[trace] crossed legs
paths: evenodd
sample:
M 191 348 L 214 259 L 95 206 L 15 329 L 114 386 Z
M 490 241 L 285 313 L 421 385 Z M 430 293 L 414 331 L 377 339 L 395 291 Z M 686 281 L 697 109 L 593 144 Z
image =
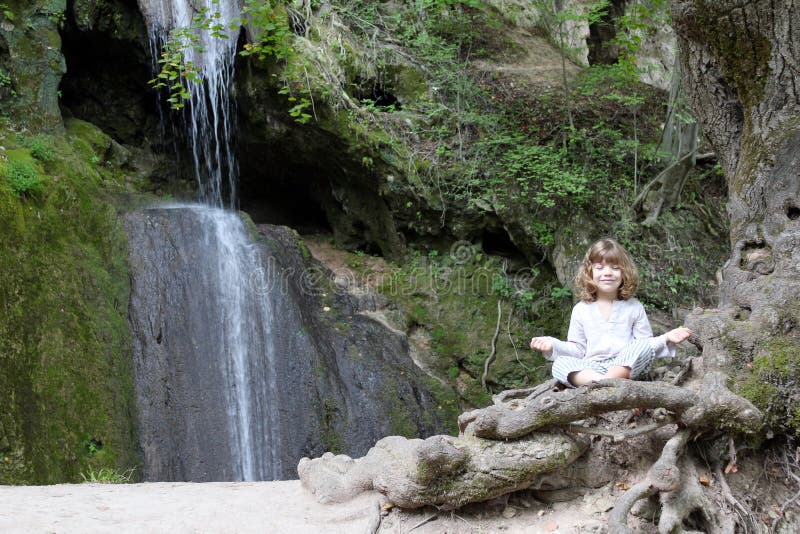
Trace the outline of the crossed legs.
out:
M 618 356 L 604 361 L 588 361 L 571 357 L 558 357 L 553 366 L 553 376 L 566 385 L 578 387 L 605 378 L 623 378 L 640 379 L 644 377 L 652 366 L 655 354 L 647 339 L 641 339 L 633 342 L 625 347 Z
M 582 386 L 595 381 L 606 378 L 630 378 L 631 371 L 630 367 L 624 366 L 611 366 L 605 374 L 603 374 L 591 369 L 586 369 L 574 372 L 568 374 L 567 378 L 570 384 L 577 387 Z

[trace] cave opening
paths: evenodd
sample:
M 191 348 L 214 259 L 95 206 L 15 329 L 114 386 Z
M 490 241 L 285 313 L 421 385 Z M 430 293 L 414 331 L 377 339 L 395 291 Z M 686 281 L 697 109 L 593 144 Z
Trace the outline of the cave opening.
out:
M 483 232 L 481 241 L 482 245 L 482 249 L 486 254 L 503 257 L 509 261 L 509 266 L 512 271 L 519 268 L 523 268 L 527 266 L 527 260 L 525 256 L 513 242 L 507 231 L 503 228 L 486 228 Z
M 278 145 L 249 143 L 241 147 L 239 152 L 240 166 L 239 192 L 240 208 L 250 216 L 256 224 L 270 224 L 290 226 L 301 234 L 322 233 L 330 233 L 331 229 L 324 207 L 325 200 L 329 195 L 330 187 L 320 167 L 296 160 Z
M 625 15 L 627 0 L 612 0 L 609 4 L 606 11 L 598 21 L 589 24 L 589 35 L 586 40 L 588 51 L 588 61 L 590 65 L 609 65 L 617 63 L 619 59 L 619 46 L 614 43 L 618 29 L 618 19 Z
M 388 108 L 395 111 L 401 110 L 402 108 L 399 98 L 393 92 L 391 88 L 384 84 L 373 80 L 359 80 L 354 83 L 353 96 L 355 99 L 379 110 Z
M 79 23 L 75 16 L 75 0 L 69 0 L 66 19 L 61 31 L 62 51 L 68 68 L 59 87 L 62 113 L 94 124 L 122 144 L 134 146 L 158 142 L 159 115 L 157 98 L 147 83 L 152 77 L 152 63 L 145 24 L 135 0 L 117 0 L 90 14 L 83 14 Z M 83 20 L 91 14 L 93 20 Z

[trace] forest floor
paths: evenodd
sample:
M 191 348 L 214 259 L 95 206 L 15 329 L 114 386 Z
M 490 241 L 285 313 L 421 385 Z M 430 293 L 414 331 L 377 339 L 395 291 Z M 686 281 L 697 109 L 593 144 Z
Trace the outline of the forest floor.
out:
M 345 504 L 323 505 L 316 502 L 311 494 L 305 491 L 298 480 L 273 482 L 98 484 L 74 484 L 43 486 L 0 486 L 0 533 L 128 533 L 214 533 L 361 534 L 367 532 L 378 506 L 378 494 L 366 494 Z M 609 494 L 588 504 L 579 498 L 581 508 L 565 503 L 549 505 L 524 497 L 524 493 L 512 496 L 508 503 L 473 505 L 454 512 L 439 512 L 432 508 L 409 511 L 392 509 L 385 513 L 378 532 L 427 534 L 436 533 L 579 533 L 602 532 L 606 510 L 614 503 Z

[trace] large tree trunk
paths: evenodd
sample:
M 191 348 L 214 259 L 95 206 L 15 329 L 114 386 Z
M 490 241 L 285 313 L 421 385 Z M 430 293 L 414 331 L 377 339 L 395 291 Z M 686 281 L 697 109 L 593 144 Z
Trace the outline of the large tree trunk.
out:
M 689 320 L 701 334 L 706 362 L 727 369 L 744 365 L 782 338 L 795 347 L 800 325 L 800 178 L 800 104 L 798 97 L 800 30 L 800 2 L 789 0 L 734 1 L 672 0 L 674 27 L 678 36 L 687 95 L 695 116 L 717 152 L 728 181 L 731 256 L 720 272 L 720 309 L 715 312 L 696 312 Z

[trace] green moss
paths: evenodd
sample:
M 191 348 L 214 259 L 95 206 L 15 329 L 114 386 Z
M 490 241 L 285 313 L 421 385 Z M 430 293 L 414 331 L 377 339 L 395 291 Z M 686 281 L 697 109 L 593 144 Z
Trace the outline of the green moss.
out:
M 427 98 L 429 89 L 427 81 L 423 75 L 418 69 L 403 65 L 391 65 L 387 67 L 387 78 L 391 80 L 394 91 L 404 102 L 418 102 Z
M 800 437 L 800 409 L 797 405 L 796 393 L 800 384 L 800 340 L 783 337 L 778 337 L 769 340 L 759 348 L 752 364 L 752 368 L 739 387 L 739 393 L 752 402 L 764 413 L 767 425 L 774 430 L 788 432 Z
M 392 383 L 393 379 L 389 378 L 381 394 L 381 399 L 383 403 L 388 409 L 387 415 L 389 419 L 390 429 L 391 435 L 403 436 L 409 438 L 414 438 L 419 437 L 418 425 L 408 408 L 402 402 L 398 402 L 396 391 L 399 389 Z
M 52 138 L 52 160 L 47 163 L 46 186 L 37 198 L 19 198 L 4 184 L 0 184 L 0 317 L 0 391 L 4 391 L 4 402 L 0 409 L 0 484 L 80 482 L 82 472 L 104 468 L 126 470 L 139 462 L 133 420 L 133 385 L 127 315 L 129 284 L 126 238 L 114 208 L 103 198 L 107 190 L 100 186 L 104 182 L 82 153 L 60 137 Z M 25 151 L 13 134 L 1 132 L 9 152 Z M 85 444 L 89 439 L 102 444 L 102 454 L 87 454 Z
M 543 331 L 560 336 L 569 305 L 549 297 L 548 287 L 532 288 L 530 292 L 516 293 L 505 281 L 500 261 L 480 254 L 466 261 L 441 256 L 434 250 L 426 256 L 417 255 L 406 264 L 395 269 L 384 282 L 380 290 L 396 304 L 405 322 L 402 326 L 407 330 L 414 328 L 426 332 L 433 358 L 430 371 L 458 392 L 463 403 L 468 406 L 482 406 L 491 402 L 491 395 L 481 384 L 485 361 L 490 353 L 497 320 L 498 299 L 502 299 L 502 330 L 497 341 L 496 361 L 491 366 L 488 380 L 493 391 L 515 387 L 527 386 L 545 380 L 549 370 L 541 357 L 526 348 L 532 332 Z M 541 277 L 543 285 L 553 283 L 550 273 Z
M 425 380 L 426 389 L 433 395 L 437 402 L 437 409 L 439 417 L 439 421 L 443 424 L 443 431 L 448 434 L 453 435 L 458 435 L 458 417 L 462 412 L 458 396 L 453 389 L 447 387 L 441 382 L 426 375 Z
M 71 119 L 65 122 L 65 128 L 73 146 L 83 160 L 90 161 L 93 156 L 100 156 L 104 154 L 111 145 L 111 138 L 96 126 L 88 122 L 77 119 Z
M 239 217 L 244 225 L 248 234 L 249 239 L 254 242 L 260 241 L 260 236 L 256 225 L 250 216 L 250 215 L 242 211 L 239 211 Z
M 720 6 L 710 2 L 703 2 L 697 11 L 698 15 L 695 30 L 705 35 L 705 41 L 711 45 L 719 62 L 726 79 L 731 83 L 736 90 L 740 100 L 746 109 L 757 107 L 763 98 L 766 81 L 769 71 L 769 61 L 771 53 L 771 43 L 767 37 L 754 31 L 752 25 L 748 24 L 746 16 L 740 14 L 737 18 L 728 11 L 720 11 Z M 744 113 L 747 118 L 750 113 Z
M 335 423 L 339 420 L 344 428 L 347 426 L 347 413 L 340 414 L 335 402 L 325 398 L 321 412 L 323 415 L 321 440 L 325 450 L 337 454 L 345 452 L 341 433 L 336 430 Z

